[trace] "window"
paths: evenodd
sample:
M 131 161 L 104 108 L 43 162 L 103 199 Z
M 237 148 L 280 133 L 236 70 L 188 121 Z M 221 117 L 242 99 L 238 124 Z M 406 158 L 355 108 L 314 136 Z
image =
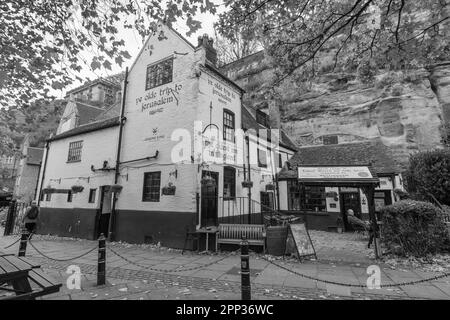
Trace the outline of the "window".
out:
M 303 194 L 301 207 L 305 210 L 310 211 L 326 211 L 326 204 L 325 187 L 309 186 L 305 186 L 303 189 Z
M 72 202 L 73 196 L 73 195 L 72 191 L 69 191 L 67 195 L 67 202 Z
M 44 201 L 44 197 L 45 195 L 41 190 L 40 197 L 40 201 Z
M 324 187 L 310 186 L 303 186 L 299 184 L 297 180 L 287 180 L 288 196 L 288 210 L 300 210 L 320 212 L 326 211 L 326 202 L 325 189 Z
M 224 180 L 223 195 L 224 199 L 227 198 L 234 198 L 236 193 L 236 169 L 232 167 L 224 167 Z
M 146 90 L 154 88 L 164 84 L 172 82 L 173 66 L 173 58 L 169 58 L 162 61 L 158 63 L 147 66 L 146 83 Z
M 144 179 L 143 192 L 142 201 L 149 202 L 159 202 L 160 200 L 160 192 L 161 176 L 161 172 L 146 172 L 148 173 L 144 173 Z
M 46 201 L 51 201 L 51 196 L 52 194 L 51 193 L 47 193 L 46 196 L 45 202 Z
M 81 157 L 82 145 L 83 141 L 74 141 L 76 142 L 71 142 L 69 145 L 68 159 L 67 162 L 72 162 L 81 161 Z
M 278 168 L 282 168 L 283 167 L 282 154 L 280 153 L 276 153 L 278 156 Z
M 89 198 L 88 202 L 91 203 L 95 203 L 96 193 L 96 189 L 90 189 L 89 194 Z
M 271 127 L 270 126 L 269 115 L 264 112 L 260 110 L 256 110 L 256 119 L 257 123 L 258 123 L 263 126 L 267 128 Z
M 258 149 L 258 166 L 266 168 L 267 166 L 267 151 L 262 149 L 259 146 Z
M 288 203 L 288 210 L 300 210 L 300 192 L 298 182 L 297 180 L 288 180 L 287 183 Z
M 325 145 L 338 144 L 338 136 L 334 135 L 330 135 L 332 136 L 324 136 L 323 139 L 323 144 Z
M 273 195 L 275 195 L 271 192 L 260 192 L 260 198 L 261 208 L 261 212 L 270 212 L 274 207 Z
M 235 120 L 234 113 L 228 110 L 224 110 L 223 115 L 223 139 L 226 141 L 235 142 L 235 136 L 234 132 L 235 128 Z

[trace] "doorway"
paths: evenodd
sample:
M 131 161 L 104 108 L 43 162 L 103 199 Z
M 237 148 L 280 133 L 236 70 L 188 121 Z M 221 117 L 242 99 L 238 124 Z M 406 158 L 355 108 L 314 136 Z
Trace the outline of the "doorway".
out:
M 361 219 L 361 213 L 360 196 L 359 192 L 343 192 L 345 193 L 341 193 L 341 206 L 343 218 L 344 226 L 345 230 L 352 230 L 351 227 L 348 222 L 347 217 L 347 212 L 350 208 L 354 213 L 357 218 Z
M 103 233 L 104 237 L 108 237 L 109 227 L 109 223 L 112 207 L 112 193 L 110 190 L 110 186 L 101 186 L 100 189 L 100 203 L 98 211 L 97 227 L 96 234 L 96 239 Z
M 216 183 L 201 184 L 201 217 L 200 221 L 201 223 L 201 227 L 217 226 L 218 222 L 218 181 L 219 173 L 217 172 L 202 170 L 202 179 L 209 177 Z

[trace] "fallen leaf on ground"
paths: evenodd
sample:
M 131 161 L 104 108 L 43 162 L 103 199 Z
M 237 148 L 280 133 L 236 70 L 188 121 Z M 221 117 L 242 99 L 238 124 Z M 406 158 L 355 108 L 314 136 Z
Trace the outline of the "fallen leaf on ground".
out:
M 123 288 L 117 289 L 121 292 L 127 292 L 128 290 L 128 288 L 124 287 L 126 288 Z

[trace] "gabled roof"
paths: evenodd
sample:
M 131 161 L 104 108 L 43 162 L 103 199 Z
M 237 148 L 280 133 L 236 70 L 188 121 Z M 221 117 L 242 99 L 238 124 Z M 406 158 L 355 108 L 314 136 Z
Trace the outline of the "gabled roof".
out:
M 384 145 L 380 139 L 374 139 L 362 142 L 331 145 L 326 145 L 306 147 L 301 147 L 295 155 L 288 161 L 290 168 L 283 168 L 279 175 L 279 179 L 288 178 L 297 178 L 297 167 L 300 165 L 355 165 L 371 165 L 376 174 L 381 175 L 401 173 L 399 166 L 395 162 L 391 155 L 391 151 Z
M 263 126 L 257 122 L 256 117 L 253 113 L 253 109 L 248 108 L 242 104 L 241 109 L 241 118 L 242 126 L 243 130 L 247 130 L 252 129 L 256 130 L 256 131 L 265 129 L 268 130 L 268 136 L 271 137 L 270 129 Z M 280 145 L 293 151 L 297 151 L 298 149 L 297 147 L 283 130 L 279 128 L 280 136 L 280 142 L 279 140 Z
M 116 102 L 116 103 L 101 112 L 95 119 L 95 121 L 104 120 L 114 117 L 120 116 L 121 106 L 121 102 Z
M 93 121 L 98 115 L 105 111 L 106 110 L 98 107 L 97 107 L 84 103 L 76 101 L 75 104 L 76 104 L 78 119 L 78 125 L 83 125 Z
M 120 124 L 119 117 L 114 117 L 108 119 L 89 123 L 75 128 L 64 132 L 48 139 L 47 140 L 48 142 L 63 139 L 69 137 L 75 136 L 77 135 L 91 132 L 116 126 Z
M 27 149 L 27 159 L 26 163 L 29 165 L 40 165 L 41 162 L 43 157 L 44 150 L 43 148 L 29 147 Z

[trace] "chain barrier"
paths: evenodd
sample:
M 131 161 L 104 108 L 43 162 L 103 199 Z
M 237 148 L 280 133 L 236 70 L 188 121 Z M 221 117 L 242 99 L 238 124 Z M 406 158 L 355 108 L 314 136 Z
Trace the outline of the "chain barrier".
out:
M 80 255 L 72 258 L 62 259 L 52 258 L 45 254 L 37 248 L 34 245 L 29 238 L 29 244 L 41 255 L 48 259 L 55 261 L 63 262 L 68 261 L 74 260 L 82 257 L 87 255 L 95 250 L 99 249 L 98 248 L 98 246 L 95 246 L 95 247 Z
M 305 278 L 315 281 L 323 283 L 336 285 L 348 287 L 361 288 L 365 288 L 368 286 L 359 284 L 342 283 L 334 281 L 321 279 L 306 275 L 288 268 L 275 262 L 268 259 L 264 256 L 262 256 L 262 259 L 278 267 L 296 275 Z M 406 282 L 389 284 L 381 284 L 379 288 L 389 288 L 396 287 L 413 285 L 444 278 L 450 276 L 450 272 L 424 279 L 419 280 L 415 280 Z M 254 251 L 251 252 L 255 253 Z
M 203 268 L 217 263 L 224 260 L 239 251 L 240 249 L 231 252 L 225 256 L 214 261 L 207 263 L 203 265 L 192 267 L 182 269 L 178 268 L 174 269 L 169 269 L 155 268 L 152 266 L 144 266 L 132 261 L 120 254 L 116 251 L 109 247 L 106 248 L 116 255 L 129 263 L 146 270 L 150 270 L 158 272 L 168 273 L 177 272 L 191 271 Z
M 19 237 L 19 238 L 9 245 L 3 248 L 3 249 L 7 249 L 11 247 L 15 244 L 19 242 L 21 239 L 21 237 Z

